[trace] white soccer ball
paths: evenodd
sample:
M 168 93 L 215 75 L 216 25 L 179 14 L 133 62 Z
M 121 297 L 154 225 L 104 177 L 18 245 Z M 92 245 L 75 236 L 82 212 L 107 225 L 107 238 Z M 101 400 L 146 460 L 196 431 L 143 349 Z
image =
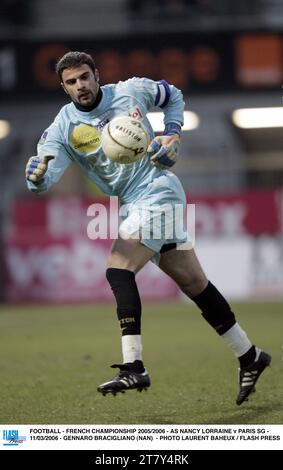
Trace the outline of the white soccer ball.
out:
M 128 164 L 135 162 L 139 159 L 146 153 L 150 140 L 149 134 L 142 122 L 129 116 L 119 116 L 110 121 L 104 128 L 101 135 L 101 143 L 103 151 L 108 158 L 117 163 Z

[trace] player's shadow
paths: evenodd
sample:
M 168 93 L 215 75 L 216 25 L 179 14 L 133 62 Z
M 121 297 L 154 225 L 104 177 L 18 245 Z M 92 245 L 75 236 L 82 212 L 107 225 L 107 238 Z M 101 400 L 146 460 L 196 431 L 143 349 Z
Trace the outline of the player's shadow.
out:
M 197 425 L 210 424 L 253 424 L 253 418 L 258 422 L 258 420 L 261 415 L 265 416 L 268 412 L 282 412 L 282 403 L 277 401 L 277 402 L 270 403 L 263 405 L 247 404 L 249 403 L 244 404 L 240 407 L 236 406 L 231 414 L 225 412 L 225 417 L 219 417 L 214 413 L 212 420 L 199 421 Z M 188 424 L 196 424 L 194 423 L 186 422 L 178 423 L 174 417 L 168 417 L 161 415 L 151 417 L 148 422 L 153 425 L 165 425 Z
M 267 413 L 272 412 L 278 411 L 282 413 L 282 409 L 283 407 L 281 402 L 269 402 L 268 404 L 262 405 L 251 404 L 245 403 L 234 411 L 233 414 L 226 414 L 225 419 L 223 416 L 217 420 L 217 424 L 252 424 L 254 418 L 258 423 L 258 418 L 262 415 L 266 415 Z

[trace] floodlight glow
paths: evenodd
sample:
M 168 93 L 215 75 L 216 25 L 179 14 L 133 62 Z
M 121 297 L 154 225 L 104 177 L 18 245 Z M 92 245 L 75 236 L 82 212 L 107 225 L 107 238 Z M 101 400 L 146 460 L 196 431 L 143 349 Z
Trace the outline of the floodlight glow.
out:
M 197 114 L 193 112 L 189 111 L 185 111 L 184 114 L 184 124 L 182 127 L 182 131 L 186 131 L 196 129 L 199 125 L 199 118 Z M 164 129 L 164 114 L 161 112 L 151 112 L 153 113 L 148 113 L 147 116 L 155 132 L 162 132 Z
M 11 130 L 11 127 L 9 122 L 5 120 L 0 120 L 0 139 L 2 139 L 6 138 L 9 134 Z
M 265 108 L 253 108 L 239 109 L 235 110 L 232 114 L 232 118 L 233 122 L 237 127 L 245 129 L 268 128 L 272 128 L 283 127 L 283 107 L 267 107 Z

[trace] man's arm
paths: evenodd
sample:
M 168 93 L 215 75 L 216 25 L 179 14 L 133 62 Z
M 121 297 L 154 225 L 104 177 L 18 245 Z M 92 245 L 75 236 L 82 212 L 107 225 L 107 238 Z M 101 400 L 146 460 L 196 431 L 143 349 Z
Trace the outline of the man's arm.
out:
M 181 129 L 183 122 L 184 102 L 182 92 L 173 86 L 168 84 L 165 80 L 163 80 L 157 84 L 157 93 L 155 101 L 155 105 L 160 107 L 164 113 L 164 121 L 165 127 L 163 135 L 155 137 L 150 144 L 148 148 L 148 152 L 151 156 L 151 164 L 159 168 L 171 168 L 176 163 L 179 153 Z
M 151 157 L 151 163 L 158 168 L 171 168 L 175 163 L 177 159 L 179 151 L 181 129 L 183 122 L 184 102 L 182 92 L 174 86 L 169 84 L 164 80 L 157 82 L 147 78 L 133 78 L 126 82 L 127 86 L 132 89 L 134 94 L 146 108 L 149 111 L 155 107 L 159 107 L 164 113 L 164 122 L 165 128 L 162 136 L 155 137 L 148 148 L 148 152 Z
M 26 168 L 26 180 L 28 189 L 32 192 L 39 193 L 47 191 L 54 183 L 58 182 L 64 172 L 69 165 L 71 161 L 67 153 L 61 138 L 58 127 L 54 122 L 43 134 L 38 145 L 38 155 L 29 159 Z

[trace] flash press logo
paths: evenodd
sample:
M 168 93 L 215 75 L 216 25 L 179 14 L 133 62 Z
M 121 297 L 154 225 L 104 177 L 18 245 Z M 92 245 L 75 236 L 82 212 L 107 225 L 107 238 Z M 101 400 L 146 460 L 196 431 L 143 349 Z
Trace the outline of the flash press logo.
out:
M 17 446 L 27 440 L 25 436 L 19 436 L 19 434 L 18 430 L 3 430 L 3 446 Z

